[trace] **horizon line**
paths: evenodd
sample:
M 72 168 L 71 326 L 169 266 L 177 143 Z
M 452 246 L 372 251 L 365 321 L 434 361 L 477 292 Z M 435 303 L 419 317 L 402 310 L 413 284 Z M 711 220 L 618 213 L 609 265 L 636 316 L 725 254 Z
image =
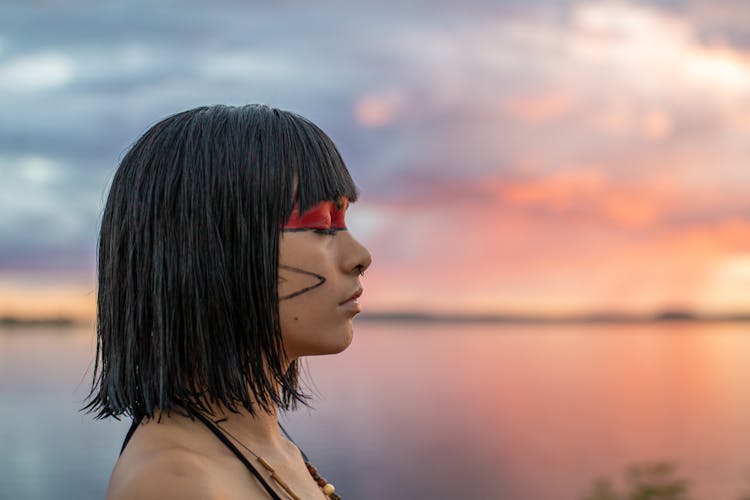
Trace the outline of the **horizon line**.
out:
M 506 313 L 464 313 L 458 312 L 442 313 L 414 310 L 412 311 L 386 311 L 364 312 L 356 317 L 360 320 L 370 322 L 454 322 L 458 323 L 469 322 L 477 322 L 523 324 L 571 324 L 594 323 L 650 323 L 673 322 L 750 322 L 750 312 L 714 313 L 715 314 L 698 313 L 687 310 L 665 310 L 650 314 L 623 313 L 603 311 L 584 313 L 559 314 L 539 313 L 520 314 Z M 93 324 L 94 319 L 83 319 L 67 316 L 51 316 L 23 317 L 3 314 L 0 318 L 0 327 L 28 326 L 72 327 Z
M 361 313 L 358 318 L 364 321 L 378 322 L 383 321 L 430 322 L 477 322 L 522 324 L 569 324 L 592 323 L 650 323 L 673 322 L 750 322 L 750 312 L 742 312 L 703 314 L 687 311 L 664 310 L 651 314 L 644 314 L 608 312 L 596 312 L 573 314 L 551 314 L 539 313 L 523 314 L 501 313 L 440 313 L 421 311 L 389 311 Z

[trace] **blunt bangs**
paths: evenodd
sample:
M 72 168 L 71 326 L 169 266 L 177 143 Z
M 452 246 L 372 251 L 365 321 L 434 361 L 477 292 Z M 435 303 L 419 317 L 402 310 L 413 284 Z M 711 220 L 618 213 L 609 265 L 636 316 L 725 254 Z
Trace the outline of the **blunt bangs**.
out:
M 359 193 L 336 147 L 326 134 L 315 125 L 304 118 L 291 113 L 283 119 L 288 120 L 290 129 L 294 130 L 296 137 L 290 139 L 290 143 L 294 143 L 294 147 L 284 148 L 293 155 L 291 159 L 291 169 L 299 176 L 298 189 L 291 204 L 298 200 L 300 213 L 321 201 L 331 201 L 340 196 L 347 196 L 350 202 L 356 202 Z M 284 221 L 291 215 L 291 207 L 284 207 Z
M 127 415 L 134 418 L 153 417 L 156 411 L 183 411 L 188 404 L 208 412 L 208 405 L 220 402 L 232 411 L 242 407 L 255 415 L 257 403 L 268 413 L 271 403 L 286 411 L 311 398 L 299 390 L 299 360 L 291 361 L 287 370 L 280 329 L 278 295 L 278 242 L 282 228 L 298 201 L 302 212 L 319 202 L 346 196 L 354 203 L 359 193 L 335 145 L 321 129 L 301 116 L 260 104 L 239 107 L 221 106 L 202 107 L 175 114 L 155 124 L 132 145 L 116 170 L 103 212 L 98 244 L 97 343 L 92 386 L 84 409 L 101 418 Z

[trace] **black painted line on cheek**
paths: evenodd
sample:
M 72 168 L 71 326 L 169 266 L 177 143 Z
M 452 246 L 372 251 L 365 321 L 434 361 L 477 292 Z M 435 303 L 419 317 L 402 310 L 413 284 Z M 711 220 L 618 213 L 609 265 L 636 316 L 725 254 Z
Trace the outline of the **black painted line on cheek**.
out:
M 325 283 L 326 279 L 324 276 L 308 271 L 290 266 L 280 264 L 279 267 L 290 271 L 314 277 L 319 281 L 312 285 L 296 291 L 292 293 L 285 296 L 279 298 L 280 301 L 292 298 L 300 295 L 318 287 Z

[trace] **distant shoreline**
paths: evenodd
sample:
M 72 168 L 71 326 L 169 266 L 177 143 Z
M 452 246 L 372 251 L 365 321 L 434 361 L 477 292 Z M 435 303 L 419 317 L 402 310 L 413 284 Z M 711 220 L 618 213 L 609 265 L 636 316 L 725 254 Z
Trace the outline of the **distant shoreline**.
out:
M 478 323 L 535 324 L 599 324 L 604 323 L 615 324 L 688 322 L 705 323 L 728 322 L 750 322 L 750 313 L 744 313 L 717 315 L 699 315 L 687 312 L 675 311 L 667 311 L 651 315 L 631 315 L 612 313 L 596 313 L 577 315 L 523 315 L 501 314 L 448 314 L 416 312 L 402 312 L 362 313 L 357 318 L 363 321 L 374 322 L 421 322 Z
M 683 311 L 666 311 L 651 315 L 632 315 L 613 313 L 595 313 L 575 315 L 532 315 L 435 313 L 413 311 L 409 312 L 364 312 L 357 316 L 357 320 L 369 322 L 454 323 L 487 323 L 520 324 L 630 324 L 686 322 L 705 323 L 730 322 L 750 322 L 750 313 L 744 313 L 713 315 L 700 315 Z M 28 318 L 5 316 L 0 318 L 0 327 L 43 327 L 66 328 L 85 326 L 91 322 L 68 317 L 38 318 Z
M 71 318 L 66 317 L 44 318 L 22 318 L 9 316 L 0 317 L 0 327 L 63 327 L 65 328 L 83 326 L 87 323 Z

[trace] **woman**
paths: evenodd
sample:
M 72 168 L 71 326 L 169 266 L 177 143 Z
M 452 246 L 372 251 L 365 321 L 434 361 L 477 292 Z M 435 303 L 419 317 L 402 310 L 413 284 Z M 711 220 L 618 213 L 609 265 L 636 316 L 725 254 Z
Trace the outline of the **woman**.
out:
M 126 415 L 134 419 L 106 491 L 109 499 L 339 498 L 332 485 L 319 475 L 300 450 L 280 433 L 277 411 L 293 409 L 310 398 L 298 389 L 298 363 L 301 356 L 340 353 L 352 342 L 352 318 L 361 310 L 356 298 L 363 292 L 358 279 L 372 262 L 368 250 L 353 238 L 344 224 L 348 204 L 357 200 L 357 190 L 334 144 L 317 126 L 296 114 L 259 105 L 201 107 L 173 115 L 151 127 L 128 151 L 114 176 L 102 218 L 98 258 L 97 355 L 92 389 L 86 408 L 101 418 Z

